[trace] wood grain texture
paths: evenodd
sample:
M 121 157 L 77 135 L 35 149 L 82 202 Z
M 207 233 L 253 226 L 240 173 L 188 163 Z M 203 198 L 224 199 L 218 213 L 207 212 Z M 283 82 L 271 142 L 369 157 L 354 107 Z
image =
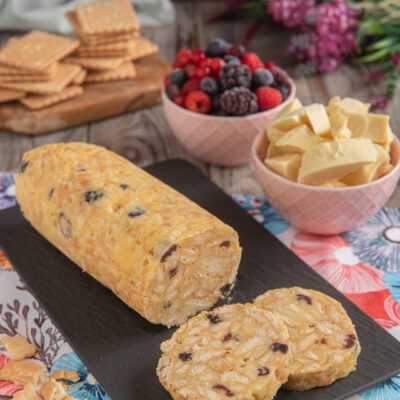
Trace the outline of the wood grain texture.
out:
M 249 166 L 230 168 L 216 167 L 194 159 L 175 139 L 164 118 L 161 105 L 101 121 L 83 125 L 75 129 L 69 129 L 46 135 L 38 140 L 31 140 L 24 136 L 0 132 L 0 170 L 15 170 L 24 151 L 39 144 L 50 143 L 62 140 L 85 140 L 108 147 L 142 166 L 169 158 L 182 158 L 193 162 L 226 192 L 258 195 L 262 195 L 260 187 L 253 177 Z M 225 9 L 224 2 L 201 1 L 203 2 L 176 2 L 176 22 L 172 25 L 157 27 L 142 27 L 142 35 L 159 44 L 161 57 L 171 62 L 176 52 L 185 47 L 204 47 L 212 37 L 224 37 L 233 42 L 241 42 L 250 21 L 243 19 L 233 21 L 205 24 L 209 17 Z M 308 78 L 294 77 L 299 98 L 305 103 L 317 102 L 325 102 L 334 95 L 351 96 L 367 101 L 369 97 L 378 93 L 379 89 L 365 84 L 362 77 L 365 70 L 346 64 L 336 71 Z M 293 61 L 283 50 L 287 45 L 291 33 L 269 26 L 263 26 L 247 46 L 249 51 L 255 51 L 265 60 L 272 60 L 287 69 L 290 74 L 294 74 L 295 68 Z M 400 114 L 394 111 L 400 107 L 400 94 L 397 94 L 387 111 L 391 116 L 391 123 L 394 133 L 400 132 Z M 396 190 L 388 204 L 400 207 L 400 190 Z M 10 34 L 0 34 L 0 45 L 8 38 Z

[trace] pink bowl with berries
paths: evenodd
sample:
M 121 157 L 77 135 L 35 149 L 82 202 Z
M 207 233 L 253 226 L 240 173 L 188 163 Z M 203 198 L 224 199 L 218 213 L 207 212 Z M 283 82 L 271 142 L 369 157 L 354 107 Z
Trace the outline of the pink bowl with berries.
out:
M 221 52 L 218 46 L 221 42 L 229 45 L 222 39 L 215 39 L 217 46 L 210 51 L 211 41 L 205 53 L 198 49 L 193 51 L 185 50 L 178 53 L 173 65 L 174 69 L 167 79 L 166 85 L 162 91 L 162 100 L 165 116 L 173 132 L 182 145 L 197 158 L 213 164 L 225 166 L 237 166 L 249 162 L 252 143 L 256 136 L 267 128 L 270 121 L 288 104 L 295 98 L 296 90 L 295 85 L 286 72 L 269 62 L 263 64 L 255 53 L 245 53 L 244 48 L 238 45 L 231 45 Z

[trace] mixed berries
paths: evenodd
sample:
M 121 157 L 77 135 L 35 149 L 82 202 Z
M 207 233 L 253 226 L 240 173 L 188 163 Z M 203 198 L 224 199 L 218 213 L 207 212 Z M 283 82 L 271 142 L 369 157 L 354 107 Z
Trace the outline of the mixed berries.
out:
M 222 116 L 242 116 L 275 108 L 289 96 L 290 88 L 286 75 L 271 61 L 262 62 L 258 55 L 250 52 L 246 53 L 244 46 L 237 44 L 231 44 L 219 37 L 211 40 L 205 51 L 184 49 L 177 54 L 173 63 L 173 70 L 165 81 L 166 92 L 169 98 L 179 106 L 198 113 Z

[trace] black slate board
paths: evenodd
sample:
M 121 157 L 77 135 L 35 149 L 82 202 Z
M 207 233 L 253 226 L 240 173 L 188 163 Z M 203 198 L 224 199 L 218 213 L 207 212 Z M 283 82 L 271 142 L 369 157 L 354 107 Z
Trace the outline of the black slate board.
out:
M 160 355 L 159 344 L 171 336 L 173 330 L 149 323 L 128 307 L 111 292 L 85 273 L 35 231 L 23 217 L 17 206 L 0 212 L 0 246 L 26 284 L 64 336 L 113 400 L 166 400 L 171 398 L 162 387 L 154 373 Z M 279 391 L 276 400 L 302 399 L 307 400 L 337 400 L 346 398 L 400 372 L 400 343 L 304 263 L 250 216 L 228 196 L 192 165 L 182 160 L 171 160 L 151 166 L 146 170 L 184 194 L 214 214 L 237 230 L 244 250 L 236 286 L 229 302 L 248 302 L 268 289 L 297 285 L 322 291 L 340 301 L 348 312 L 356 326 L 362 349 L 358 362 L 357 371 L 329 386 L 304 392 Z

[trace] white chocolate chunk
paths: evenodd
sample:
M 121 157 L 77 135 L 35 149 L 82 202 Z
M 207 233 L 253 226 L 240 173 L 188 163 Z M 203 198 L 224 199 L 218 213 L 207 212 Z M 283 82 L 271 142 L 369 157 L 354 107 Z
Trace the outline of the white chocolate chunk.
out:
M 382 144 L 389 143 L 392 138 L 392 133 L 389 124 L 389 115 L 367 114 L 353 113 L 349 115 L 349 126 L 352 131 L 352 137 L 365 137 L 371 139 L 375 143 Z
M 308 118 L 304 108 L 299 108 L 284 115 L 280 118 L 274 121 L 271 126 L 275 128 L 283 131 L 287 131 L 299 125 L 304 124 L 309 124 Z
M 331 126 L 331 134 L 334 139 L 342 139 L 351 137 L 351 132 L 347 125 L 348 123 L 348 117 L 344 115 L 340 108 L 335 107 L 331 109 L 329 114 L 329 118 Z
M 277 149 L 287 151 L 293 151 L 303 153 L 311 147 L 322 142 L 327 141 L 319 136 L 314 135 L 313 133 L 307 125 L 300 125 L 285 133 L 282 137 L 276 141 L 275 145 Z
M 362 137 L 364 136 L 367 129 L 367 125 L 368 123 L 366 114 L 356 113 L 349 113 L 348 116 L 348 127 L 352 133 L 352 138 Z
M 303 106 L 299 99 L 297 98 L 294 99 L 294 100 L 285 107 L 278 113 L 274 119 L 275 120 L 276 120 L 287 114 L 292 111 L 302 108 Z
M 331 111 L 331 107 L 334 108 L 340 108 L 343 112 L 350 113 L 360 113 L 364 114 L 368 113 L 370 107 L 370 103 L 364 103 L 356 99 L 347 97 L 342 99 L 336 96 L 330 100 L 328 108 L 329 113 Z
M 331 132 L 331 127 L 329 119 L 326 111 L 323 105 L 319 104 L 312 104 L 312 105 L 305 107 L 305 112 L 307 116 L 313 130 L 316 135 L 323 136 L 327 135 Z
M 331 142 L 327 142 L 316 145 L 305 152 L 299 172 L 298 178 L 298 182 L 313 185 L 318 185 L 333 179 L 338 179 L 340 180 L 350 173 L 365 165 L 376 161 L 377 157 L 377 151 L 371 140 L 363 138 L 354 139 L 350 138 Z
M 272 126 L 270 126 L 266 131 L 267 138 L 268 138 L 270 142 L 273 142 L 277 140 L 285 134 L 285 131 L 280 130 Z
M 265 164 L 272 170 L 282 176 L 292 181 L 296 181 L 298 173 L 301 163 L 302 155 L 295 153 L 291 154 L 287 154 L 269 159 L 265 159 Z
M 293 153 L 290 151 L 291 152 L 286 152 L 283 150 L 277 148 L 275 142 L 270 142 L 270 143 L 267 149 L 267 155 L 266 153 L 267 159 L 268 159 L 279 156 L 281 156 L 288 153 Z

